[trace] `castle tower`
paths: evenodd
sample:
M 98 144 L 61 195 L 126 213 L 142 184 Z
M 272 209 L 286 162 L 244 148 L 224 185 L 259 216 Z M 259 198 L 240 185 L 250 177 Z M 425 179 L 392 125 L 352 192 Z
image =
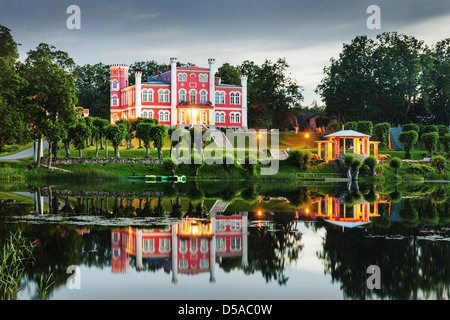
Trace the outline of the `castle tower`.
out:
M 241 75 L 242 96 L 241 102 L 242 104 L 242 126 L 244 130 L 247 129 L 247 82 L 248 78 L 247 75 Z
M 111 120 L 110 118 L 111 123 L 114 123 L 121 118 L 121 89 L 128 86 L 128 75 L 129 67 L 124 64 L 111 64 L 110 67 L 110 98 Z
M 141 117 L 142 106 L 141 103 L 141 86 L 142 71 L 140 70 L 135 70 L 135 104 L 136 116 L 137 118 Z
M 211 58 L 209 60 L 208 58 L 209 68 L 209 99 L 213 107 L 213 110 L 212 110 L 210 122 L 212 126 L 215 126 L 215 68 L 214 70 L 215 59 Z
M 177 75 L 177 58 L 173 57 L 171 59 L 170 57 L 171 78 L 171 115 L 170 113 L 171 121 L 171 126 L 176 126 L 177 124 L 177 107 L 176 109 L 177 103 L 177 80 L 178 82 Z

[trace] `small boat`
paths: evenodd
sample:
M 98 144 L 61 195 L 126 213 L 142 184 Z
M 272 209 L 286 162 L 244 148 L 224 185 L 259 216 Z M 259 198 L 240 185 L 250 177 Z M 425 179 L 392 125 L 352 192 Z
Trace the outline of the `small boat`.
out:
M 182 183 L 186 182 L 186 178 L 183 174 L 183 176 L 161 176 L 151 175 L 147 175 L 145 176 L 126 176 L 126 178 L 140 180 L 144 180 L 148 183 L 154 183 L 171 182 Z

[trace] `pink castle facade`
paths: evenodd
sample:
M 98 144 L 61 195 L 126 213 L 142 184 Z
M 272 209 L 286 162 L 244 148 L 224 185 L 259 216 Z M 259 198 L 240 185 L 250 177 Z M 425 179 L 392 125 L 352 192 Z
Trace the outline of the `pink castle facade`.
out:
M 247 129 L 247 76 L 241 75 L 241 85 L 222 84 L 219 78 L 215 78 L 215 59 L 208 59 L 209 68 L 203 68 L 195 66 L 187 66 L 177 67 L 177 58 L 170 58 L 170 67 L 157 74 L 148 77 L 146 82 L 142 82 L 142 72 L 135 69 L 135 85 L 129 85 L 128 80 L 129 67 L 124 64 L 116 64 L 110 65 L 111 77 L 111 102 L 110 107 L 112 124 L 121 119 L 153 118 L 158 119 L 160 123 L 170 127 L 190 128 L 195 125 L 199 125 L 209 128 L 230 128 Z

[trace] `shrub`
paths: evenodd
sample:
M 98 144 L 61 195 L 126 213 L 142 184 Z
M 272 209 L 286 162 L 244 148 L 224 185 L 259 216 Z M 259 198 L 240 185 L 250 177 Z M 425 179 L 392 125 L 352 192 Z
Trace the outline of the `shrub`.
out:
M 418 139 L 418 135 L 417 131 L 411 130 L 409 131 L 405 131 L 400 133 L 399 138 L 399 140 L 403 145 L 405 152 L 405 158 L 409 159 L 410 157 L 411 159 L 411 152 L 414 146 Z
M 356 127 L 356 131 L 367 134 L 368 135 L 372 135 L 373 127 L 373 125 L 371 121 L 358 121 Z
M 388 136 L 391 126 L 389 123 L 385 122 L 386 123 L 379 123 L 375 125 L 373 131 L 376 136 L 376 137 L 380 142 L 383 147 L 385 147 L 387 146 Z
M 397 157 L 393 157 L 390 161 L 390 166 L 395 169 L 395 173 L 397 176 L 399 168 L 402 166 L 402 162 L 400 158 Z
M 410 174 L 421 174 L 421 175 L 433 173 L 435 172 L 434 168 L 424 164 L 413 163 L 408 167 L 406 168 L 406 172 Z
M 411 123 L 410 124 L 406 124 L 402 126 L 402 132 L 410 131 L 413 130 L 411 131 L 416 131 L 418 134 L 420 131 L 419 126 L 417 124 Z
M 339 122 L 335 122 L 328 124 L 327 127 L 326 127 L 329 132 L 333 133 L 341 130 L 342 126 L 343 125 Z
M 375 168 L 377 164 L 377 159 L 375 157 L 371 156 L 370 156 L 366 158 L 365 158 L 363 163 L 368 166 L 371 172 L 371 173 L 372 178 L 375 174 Z
M 308 151 L 294 150 L 289 152 L 288 163 L 296 167 L 301 170 L 306 170 L 308 167 L 311 160 L 312 154 Z
M 439 170 L 439 173 L 442 174 L 444 173 L 444 169 L 446 161 L 446 160 L 444 157 L 440 156 L 433 156 L 430 160 L 431 165 Z
M 439 139 L 439 137 L 438 133 L 433 131 L 434 132 L 424 133 L 422 136 L 422 141 L 424 142 L 425 146 L 425 147 L 429 152 L 431 157 L 433 157 L 433 152 Z

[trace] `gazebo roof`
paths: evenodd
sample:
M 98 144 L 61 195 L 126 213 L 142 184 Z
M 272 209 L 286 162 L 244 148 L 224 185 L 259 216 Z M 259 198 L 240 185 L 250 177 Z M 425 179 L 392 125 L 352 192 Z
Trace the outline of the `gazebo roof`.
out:
M 326 137 L 369 137 L 371 136 L 360 132 L 359 132 L 352 130 L 342 130 L 325 136 Z

